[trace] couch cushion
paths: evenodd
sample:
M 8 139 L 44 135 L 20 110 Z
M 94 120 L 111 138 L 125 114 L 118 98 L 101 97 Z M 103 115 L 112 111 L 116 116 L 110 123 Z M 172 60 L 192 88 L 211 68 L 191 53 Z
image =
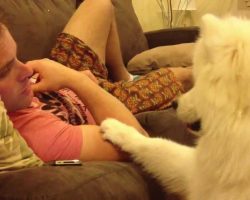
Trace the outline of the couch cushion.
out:
M 47 57 L 52 46 L 53 46 L 56 35 L 61 31 L 74 11 L 75 7 L 75 0 L 9 0 L 7 1 L 0 1 L 0 21 L 6 24 L 18 45 L 18 56 L 21 61 L 25 61 L 40 58 Z
M 114 199 L 125 200 L 129 199 L 144 200 L 149 199 L 149 194 L 152 187 L 148 188 L 148 185 L 138 168 L 130 163 L 115 162 L 108 161 L 104 162 L 86 162 L 81 166 L 57 166 L 59 167 L 47 166 L 22 170 L 6 174 L 2 174 L 0 177 L 0 200 L 9 199 L 26 199 L 33 200 L 44 199 L 48 200 L 52 199 L 65 200 L 109 200 Z M 158 200 L 163 199 L 159 197 Z
M 127 70 L 133 74 L 145 74 L 153 70 L 160 69 L 158 68 L 165 67 L 186 67 L 192 65 L 193 52 L 194 48 L 194 43 L 182 43 L 182 44 L 163 46 L 157 47 L 143 52 L 137 55 L 131 59 L 127 65 Z
M 54 44 L 56 35 L 61 32 L 75 9 L 75 0 L 24 0 L 20 1 L 14 0 L 9 0 L 7 1 L 0 1 L 0 21 L 6 24 L 18 45 L 18 56 L 21 61 L 26 61 L 41 58 L 48 57 L 50 50 Z M 148 49 L 148 44 L 133 8 L 131 0 L 112 0 L 115 7 L 118 31 L 121 43 L 121 48 L 125 64 L 135 55 L 147 49 Z
M 115 10 L 117 25 L 119 37 L 120 37 L 121 47 L 124 63 L 127 64 L 127 63 L 132 57 L 141 52 L 148 49 L 148 46 L 147 41 L 140 24 L 136 15 L 133 8 L 131 0 L 112 0 Z
M 194 145 L 197 138 L 197 137 L 189 132 L 185 124 L 177 117 L 176 112 L 174 109 L 170 108 L 169 109 L 158 111 L 153 111 L 143 112 L 135 115 L 137 119 L 145 130 L 148 132 L 151 137 L 156 137 L 167 138 L 182 144 L 189 145 Z
M 19 169 L 27 167 L 31 167 L 38 166 L 42 165 L 42 162 L 33 152 L 27 145 L 23 138 L 19 135 L 18 131 L 13 128 L 13 125 L 8 116 L 6 113 L 6 109 L 5 109 L 2 101 L 0 101 L 0 172 Z

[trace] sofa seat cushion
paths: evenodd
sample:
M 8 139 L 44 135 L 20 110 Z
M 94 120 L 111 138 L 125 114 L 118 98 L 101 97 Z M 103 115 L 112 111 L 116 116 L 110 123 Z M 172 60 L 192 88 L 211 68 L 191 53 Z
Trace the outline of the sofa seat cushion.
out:
M 167 138 L 179 143 L 186 145 L 192 146 L 194 145 L 197 138 L 197 137 L 189 132 L 186 125 L 177 117 L 176 112 L 173 108 L 169 108 L 164 110 L 158 111 L 151 111 L 140 113 L 135 115 L 137 119 L 143 127 L 149 134 L 152 137 L 156 137 Z
M 105 161 L 107 162 L 86 162 L 81 166 L 46 166 L 28 169 L 25 169 L 1 175 L 0 188 L 0 200 L 11 199 L 27 199 L 31 200 L 36 199 L 70 200 L 74 199 L 81 200 L 109 200 L 114 199 L 125 200 L 129 199 L 144 200 L 149 199 L 149 189 L 139 169 L 134 165 L 130 163 L 114 162 Z

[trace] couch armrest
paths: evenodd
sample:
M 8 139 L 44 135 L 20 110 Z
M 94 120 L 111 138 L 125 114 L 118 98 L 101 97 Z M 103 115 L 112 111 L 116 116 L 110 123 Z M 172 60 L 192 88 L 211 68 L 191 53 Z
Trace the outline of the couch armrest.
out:
M 149 48 L 153 48 L 158 46 L 171 45 L 182 43 L 187 43 L 194 42 L 197 38 L 199 34 L 199 28 L 195 26 L 191 27 L 181 27 L 169 29 L 163 29 L 154 31 L 146 32 L 145 31 L 145 35 L 148 41 Z

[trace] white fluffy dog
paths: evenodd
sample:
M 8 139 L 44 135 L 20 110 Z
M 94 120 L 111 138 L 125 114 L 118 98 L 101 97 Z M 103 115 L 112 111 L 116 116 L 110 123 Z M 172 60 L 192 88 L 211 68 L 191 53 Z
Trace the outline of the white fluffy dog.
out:
M 178 193 L 182 195 L 189 200 L 250 200 L 250 22 L 246 20 L 230 17 L 222 19 L 217 18 L 211 15 L 206 15 L 202 17 L 203 24 L 201 31 L 201 36 L 197 43 L 194 58 L 194 75 L 195 85 L 191 90 L 179 98 L 177 113 L 180 118 L 189 123 L 201 118 L 201 126 L 200 137 L 195 148 L 178 144 L 169 140 L 158 138 L 149 138 L 142 135 L 133 128 L 123 124 L 113 119 L 107 119 L 101 125 L 104 138 L 119 146 L 125 151 L 131 154 L 136 162 L 141 163 L 146 170 L 159 180 L 166 190 Z

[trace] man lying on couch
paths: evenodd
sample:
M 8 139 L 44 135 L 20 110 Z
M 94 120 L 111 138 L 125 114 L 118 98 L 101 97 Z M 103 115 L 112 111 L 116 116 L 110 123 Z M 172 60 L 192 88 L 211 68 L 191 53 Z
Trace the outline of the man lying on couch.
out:
M 132 125 L 136 127 L 142 132 L 144 132 L 134 117 L 125 106 L 114 97 L 101 88 L 85 74 L 65 67 L 56 62 L 45 59 L 24 64 L 16 59 L 16 47 L 14 41 L 5 27 L 1 26 L 2 47 L 0 51 L 1 56 L 0 83 L 0 90 L 1 96 L 9 115 L 13 122 L 15 127 L 18 129 L 29 145 L 43 161 L 47 161 L 63 159 L 102 160 L 120 160 L 122 157 L 114 147 L 107 142 L 101 139 L 99 127 L 95 125 L 85 125 L 73 126 L 63 121 L 54 115 L 40 109 L 41 103 L 35 98 L 33 98 L 33 90 L 58 90 L 62 88 L 69 88 L 74 91 L 82 102 L 84 102 L 92 114 L 91 117 L 89 111 L 89 119 L 94 118 L 97 125 L 104 119 L 108 117 L 113 117 Z M 30 78 L 34 72 L 39 73 L 41 79 L 39 83 L 31 85 Z
M 171 70 L 164 69 L 153 72 L 135 81 L 129 81 L 130 76 L 122 63 L 112 5 L 110 0 L 95 1 L 85 0 L 68 23 L 63 32 L 58 36 L 57 43 L 51 54 L 51 58 L 59 62 L 55 62 L 47 59 L 28 62 L 24 64 L 17 60 L 15 42 L 5 27 L 1 26 L 0 72 L 0 94 L 10 117 L 16 127 L 32 149 L 44 161 L 64 159 L 99 160 L 119 160 L 125 158 L 117 149 L 107 142 L 102 140 L 98 124 L 107 117 L 112 117 L 135 127 L 143 133 L 143 129 L 123 103 L 134 113 L 150 110 L 166 108 L 174 97 L 182 92 L 182 88 Z M 34 72 L 39 73 L 39 82 L 31 86 L 30 79 Z M 107 70 L 103 63 L 109 63 L 109 71 L 113 80 L 123 80 L 116 83 L 109 82 Z M 95 82 L 96 77 L 98 84 L 118 98 L 122 103 L 98 86 Z M 35 99 L 32 91 L 53 91 L 48 93 L 39 93 Z M 64 65 L 80 71 L 90 69 L 92 73 L 86 72 L 82 73 L 62 66 Z M 184 71 L 178 74 L 180 79 L 191 71 Z M 135 88 L 131 94 L 131 88 Z

